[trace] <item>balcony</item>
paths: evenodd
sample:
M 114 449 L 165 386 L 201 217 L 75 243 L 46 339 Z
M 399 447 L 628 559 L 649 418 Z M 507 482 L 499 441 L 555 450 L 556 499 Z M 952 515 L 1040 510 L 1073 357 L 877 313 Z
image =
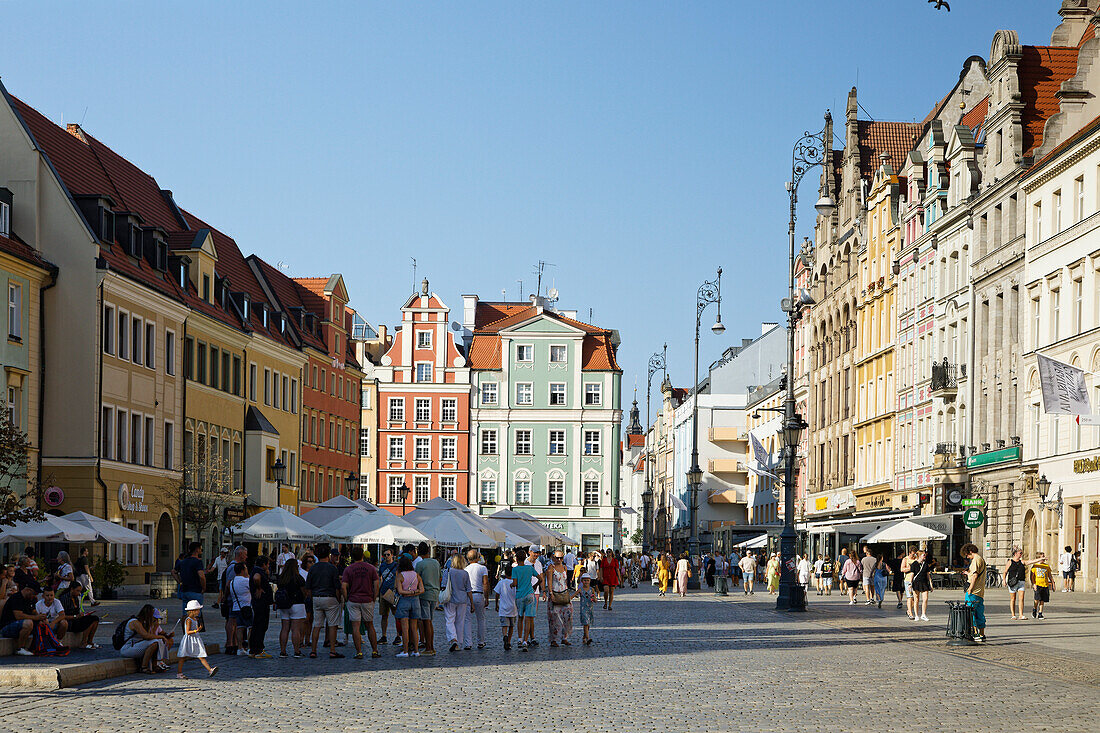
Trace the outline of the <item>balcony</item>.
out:
M 933 361 L 931 372 L 931 392 L 934 397 L 938 397 L 948 400 L 953 400 L 958 390 L 958 380 L 966 378 L 966 366 L 961 364 L 950 364 L 946 358 L 939 362 Z
M 743 428 L 728 426 L 730 427 L 713 427 L 708 429 L 708 440 L 713 443 L 724 442 L 744 442 L 749 439 Z
M 708 504 L 717 505 L 729 505 L 741 503 L 745 503 L 744 498 L 739 496 L 736 488 L 723 491 L 713 491 L 707 498 Z
M 748 474 L 738 459 L 711 459 L 707 461 L 707 472 L 715 475 L 722 474 Z

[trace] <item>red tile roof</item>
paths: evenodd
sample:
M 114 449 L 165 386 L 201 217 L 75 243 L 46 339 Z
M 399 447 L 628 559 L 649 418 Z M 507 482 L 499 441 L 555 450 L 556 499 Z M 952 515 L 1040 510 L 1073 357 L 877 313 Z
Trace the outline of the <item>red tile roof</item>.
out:
M 468 362 L 471 367 L 477 369 L 501 369 L 500 331 L 523 322 L 539 314 L 540 308 L 531 304 L 509 303 L 485 303 L 479 302 L 475 309 L 475 328 L 470 348 Z M 597 371 L 621 371 L 616 359 L 616 348 L 612 341 L 612 332 L 565 316 L 553 311 L 541 309 L 541 314 L 585 332 L 582 347 L 582 370 Z
M 313 293 L 300 286 L 278 269 L 255 255 L 251 255 L 246 261 L 254 261 L 258 266 L 264 279 L 270 287 L 283 310 L 289 314 L 291 308 L 301 308 L 313 313 L 317 318 L 319 323 L 324 317 L 324 302 Z M 305 329 L 291 317 L 290 326 L 304 343 L 327 354 L 328 350 L 325 341 L 319 336 Z
M 310 277 L 306 278 L 293 278 L 294 281 L 319 298 L 324 298 L 324 290 L 329 278 L 321 277 Z
M 1096 25 L 1090 22 L 1082 35 L 1077 47 L 1079 48 L 1084 45 L 1088 41 L 1096 37 Z
M 1019 67 L 1020 89 L 1024 108 L 1022 113 L 1024 157 L 1030 156 L 1042 145 L 1045 122 L 1060 110 L 1060 103 L 1056 95 L 1064 81 L 1074 76 L 1077 71 L 1078 48 L 1023 46 Z
M 896 170 L 900 169 L 906 157 L 916 144 L 922 128 L 921 124 L 901 122 L 857 120 L 857 138 L 859 147 L 861 176 L 865 178 L 873 177 L 882 162 L 881 155 L 889 154 L 891 166 Z
M 517 313 L 534 307 L 528 304 L 517 303 L 482 302 L 478 301 L 475 313 L 475 330 L 481 329 L 490 324 Z
M 638 434 L 627 434 L 627 443 L 628 447 L 644 446 L 645 442 L 645 436 Z
M 980 138 L 980 132 L 988 113 L 989 101 L 988 95 L 961 117 L 960 124 L 970 129 L 976 141 Z
M 43 258 L 38 251 L 14 236 L 10 237 L 0 234 L 0 251 L 4 252 L 28 263 L 49 271 L 57 269 L 53 264 Z

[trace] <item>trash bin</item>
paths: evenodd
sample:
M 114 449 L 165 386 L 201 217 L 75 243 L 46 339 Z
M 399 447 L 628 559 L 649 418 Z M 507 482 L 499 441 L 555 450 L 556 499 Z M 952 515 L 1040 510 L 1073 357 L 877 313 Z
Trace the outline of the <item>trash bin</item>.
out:
M 967 601 L 946 601 L 949 608 L 949 616 L 946 634 L 948 639 L 947 644 L 952 646 L 961 645 L 976 645 L 973 636 L 973 623 L 972 608 Z

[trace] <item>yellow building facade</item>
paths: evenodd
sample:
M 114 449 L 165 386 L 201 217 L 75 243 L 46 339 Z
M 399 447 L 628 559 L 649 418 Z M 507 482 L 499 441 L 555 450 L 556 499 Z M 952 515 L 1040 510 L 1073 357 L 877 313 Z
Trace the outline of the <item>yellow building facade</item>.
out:
M 895 369 L 896 315 L 896 278 L 894 264 L 898 254 L 901 232 L 898 211 L 900 190 L 899 180 L 885 160 L 873 176 L 865 212 L 863 245 L 859 258 L 860 289 L 857 304 L 858 341 L 855 368 L 856 407 L 854 424 L 856 461 L 854 494 L 857 514 L 893 509 L 892 493 L 894 478 L 894 427 L 896 408 Z

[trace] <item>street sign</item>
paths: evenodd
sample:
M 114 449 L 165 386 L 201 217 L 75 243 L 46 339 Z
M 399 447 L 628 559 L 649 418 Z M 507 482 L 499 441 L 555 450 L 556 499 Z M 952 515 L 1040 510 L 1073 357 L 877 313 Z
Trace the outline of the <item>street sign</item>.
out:
M 963 499 L 961 503 L 962 507 L 984 507 L 986 502 L 984 498 L 980 497 L 971 498 Z
M 984 524 L 985 516 L 981 509 L 975 508 L 966 509 L 963 515 L 963 521 L 966 526 L 971 529 L 976 528 Z

